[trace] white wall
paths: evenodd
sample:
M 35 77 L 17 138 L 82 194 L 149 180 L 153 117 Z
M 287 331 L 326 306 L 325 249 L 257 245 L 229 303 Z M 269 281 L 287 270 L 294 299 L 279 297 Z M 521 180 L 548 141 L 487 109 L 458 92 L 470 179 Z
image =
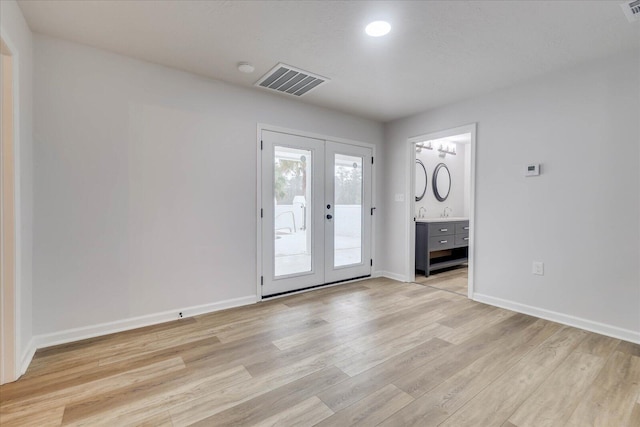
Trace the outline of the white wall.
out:
M 256 295 L 256 131 L 258 122 L 372 143 L 380 148 L 384 137 L 381 124 L 276 96 L 241 88 L 72 43 L 37 35 L 35 39 L 35 192 L 36 200 L 34 274 L 34 333 L 46 334 L 165 311 Z
M 30 359 L 29 350 L 29 345 L 32 335 L 32 274 L 33 234 L 33 146 L 32 142 L 33 110 L 32 74 L 33 70 L 33 56 L 32 35 L 17 4 L 14 0 L 1 0 L 0 5 L 0 26 L 3 38 L 8 43 L 10 48 L 18 52 L 12 52 L 18 59 L 18 73 L 16 77 L 17 89 L 17 100 L 19 104 L 18 129 L 15 142 L 19 158 L 19 175 L 20 219 L 20 256 L 19 275 L 20 279 L 19 312 L 20 334 L 18 338 L 19 353 L 22 357 L 20 363 L 26 359 Z
M 422 212 L 424 217 L 429 218 L 436 218 L 440 217 L 446 207 L 450 207 L 449 216 L 462 217 L 468 216 L 469 207 L 468 198 L 469 195 L 465 191 L 467 181 L 465 172 L 466 164 L 466 144 L 461 143 L 455 144 L 450 142 L 450 146 L 456 146 L 456 155 L 447 154 L 444 158 L 440 157 L 435 145 L 433 150 L 423 149 L 420 153 L 416 153 L 416 158 L 421 160 L 425 165 L 427 172 L 427 190 L 422 200 L 415 202 L 416 216 L 422 207 L 426 208 Z M 444 163 L 449 170 L 451 177 L 451 186 L 449 195 L 445 201 L 441 202 L 437 200 L 434 194 L 432 182 L 435 168 L 439 163 Z M 426 216 L 424 213 L 426 209 Z
M 563 315 L 562 319 L 593 328 L 640 340 L 640 286 L 639 255 L 640 181 L 639 170 L 640 58 L 638 52 L 627 53 L 545 76 L 489 95 L 392 122 L 386 128 L 384 210 L 385 235 L 384 270 L 406 278 L 407 238 L 404 227 L 411 214 L 408 202 L 395 202 L 394 195 L 406 191 L 407 141 L 409 137 L 477 122 L 476 201 L 476 244 L 475 293 L 515 307 L 548 316 Z M 536 178 L 524 178 L 523 169 L 528 162 L 541 162 L 543 174 Z M 532 276 L 531 269 L 532 260 L 545 261 L 545 276 Z

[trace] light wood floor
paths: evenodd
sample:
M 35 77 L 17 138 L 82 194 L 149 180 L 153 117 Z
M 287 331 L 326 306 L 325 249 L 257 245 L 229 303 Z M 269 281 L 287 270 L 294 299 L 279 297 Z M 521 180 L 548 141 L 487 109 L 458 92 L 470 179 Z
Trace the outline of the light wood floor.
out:
M 453 293 L 418 284 L 403 284 L 382 278 L 325 289 L 207 315 L 38 351 L 26 375 L 20 381 L 0 387 L 0 422 L 1 426 L 96 425 L 119 426 L 123 425 L 176 426 L 188 425 L 333 426 L 518 426 L 640 426 L 640 346 L 474 302 Z
M 434 273 L 427 277 L 420 273 L 416 273 L 415 282 L 421 284 L 434 287 L 443 290 L 456 293 L 464 296 L 468 295 L 468 266 L 461 266 L 458 267 Z

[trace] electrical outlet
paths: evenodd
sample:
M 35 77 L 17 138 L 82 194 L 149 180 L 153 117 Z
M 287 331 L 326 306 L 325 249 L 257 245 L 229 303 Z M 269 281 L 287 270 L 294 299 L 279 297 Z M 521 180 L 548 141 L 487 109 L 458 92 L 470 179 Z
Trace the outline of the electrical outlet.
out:
M 183 318 L 183 313 L 181 312 L 179 312 L 179 318 Z
M 544 274 L 544 263 L 540 261 L 534 261 L 532 264 L 532 274 L 536 275 L 540 275 L 543 276 Z

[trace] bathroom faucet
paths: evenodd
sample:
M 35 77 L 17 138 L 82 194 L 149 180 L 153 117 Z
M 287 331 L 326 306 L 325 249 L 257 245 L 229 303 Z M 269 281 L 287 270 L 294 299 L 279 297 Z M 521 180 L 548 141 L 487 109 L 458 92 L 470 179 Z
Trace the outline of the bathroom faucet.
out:
M 449 217 L 449 214 L 452 213 L 452 209 L 448 206 L 444 208 L 442 215 L 442 217 Z
M 418 214 L 418 218 L 424 218 L 424 214 L 423 216 L 422 212 L 424 210 L 426 214 L 426 209 L 424 207 L 420 207 Z

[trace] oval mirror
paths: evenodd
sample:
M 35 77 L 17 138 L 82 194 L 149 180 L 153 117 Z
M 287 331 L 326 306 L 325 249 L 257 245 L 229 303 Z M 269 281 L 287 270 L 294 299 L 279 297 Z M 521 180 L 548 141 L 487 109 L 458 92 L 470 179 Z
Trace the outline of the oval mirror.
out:
M 416 158 L 415 183 L 415 200 L 418 201 L 422 200 L 426 192 L 428 179 L 427 178 L 427 173 L 426 168 L 422 161 Z
M 432 185 L 435 196 L 437 200 L 441 202 L 446 200 L 449 194 L 451 186 L 451 180 L 450 173 L 447 167 L 444 163 L 439 163 L 436 167 L 433 174 L 433 180 Z

